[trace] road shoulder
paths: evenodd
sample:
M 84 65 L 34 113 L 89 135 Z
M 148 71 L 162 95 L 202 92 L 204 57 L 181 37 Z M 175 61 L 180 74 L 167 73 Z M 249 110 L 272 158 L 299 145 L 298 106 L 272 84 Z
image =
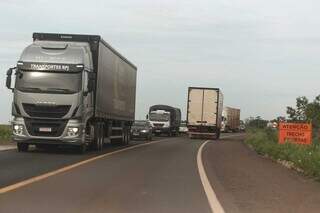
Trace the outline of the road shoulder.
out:
M 0 145 L 0 151 L 5 151 L 9 150 L 16 149 L 16 146 L 14 145 Z
M 319 212 L 320 206 L 320 184 L 304 177 L 268 159 L 263 158 L 250 149 L 242 142 L 244 137 L 240 137 L 230 138 L 208 143 L 203 151 L 203 162 L 209 180 L 226 212 L 283 212 Z

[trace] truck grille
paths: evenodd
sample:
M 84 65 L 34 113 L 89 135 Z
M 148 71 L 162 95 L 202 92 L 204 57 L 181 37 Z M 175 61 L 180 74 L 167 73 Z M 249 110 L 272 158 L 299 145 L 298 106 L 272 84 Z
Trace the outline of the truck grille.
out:
M 57 137 L 61 136 L 66 126 L 67 122 L 67 120 L 57 120 L 37 119 L 30 119 L 26 118 L 24 119 L 27 130 L 30 135 L 35 136 L 53 137 Z M 42 132 L 41 133 L 40 128 L 49 128 L 52 130 L 49 132 Z
M 24 111 L 30 116 L 33 117 L 53 118 L 61 118 L 65 116 L 69 111 L 71 107 L 70 105 L 60 105 L 54 106 L 56 105 L 51 106 L 45 105 L 47 106 L 41 106 L 34 104 L 32 104 L 22 103 Z
M 165 124 L 157 123 L 152 124 L 155 126 L 153 127 L 163 127 L 164 125 Z

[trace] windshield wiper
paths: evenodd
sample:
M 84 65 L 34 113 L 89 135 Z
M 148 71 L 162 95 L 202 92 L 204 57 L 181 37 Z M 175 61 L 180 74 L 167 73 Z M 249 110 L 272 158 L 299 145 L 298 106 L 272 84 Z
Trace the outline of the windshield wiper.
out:
M 68 94 L 72 94 L 76 92 L 74 91 L 69 89 L 61 88 L 48 88 L 47 91 L 52 92 L 60 92 Z
M 24 92 L 46 92 L 40 88 L 34 87 L 19 87 L 18 90 L 20 90 Z

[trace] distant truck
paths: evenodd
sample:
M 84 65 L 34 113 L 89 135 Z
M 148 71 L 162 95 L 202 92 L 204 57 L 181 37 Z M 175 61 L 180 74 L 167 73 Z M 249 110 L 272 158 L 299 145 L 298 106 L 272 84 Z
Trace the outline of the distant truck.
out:
M 16 67 L 8 69 L 6 86 L 13 91 L 12 113 L 13 117 L 12 125 L 13 135 L 13 141 L 17 142 L 18 151 L 27 151 L 30 144 L 42 147 L 49 144 L 77 146 L 83 153 L 89 145 L 97 150 L 101 150 L 106 138 L 111 142 L 128 144 L 130 137 L 130 129 L 135 117 L 136 83 L 136 77 L 137 67 L 113 48 L 98 35 L 57 34 L 41 33 L 33 33 L 33 43 L 26 47 L 22 53 Z M 11 77 L 14 71 L 15 77 L 15 85 L 11 88 Z
M 224 132 L 230 132 L 230 131 L 234 132 L 238 132 L 240 129 L 240 109 L 238 109 L 230 107 L 225 107 L 223 108 L 222 117 L 223 117 L 222 122 L 222 126 L 221 131 Z
M 168 135 L 169 136 L 174 136 L 178 135 L 181 122 L 181 113 L 180 109 L 171 106 L 163 105 L 154 105 L 149 108 L 149 111 L 148 118 L 153 128 L 153 133 L 154 131 L 155 135 L 159 135 L 163 133 Z
M 188 132 L 189 138 L 210 138 L 219 139 L 221 126 L 223 105 L 223 95 L 220 89 L 215 88 L 189 87 L 188 92 L 187 115 L 187 122 Z

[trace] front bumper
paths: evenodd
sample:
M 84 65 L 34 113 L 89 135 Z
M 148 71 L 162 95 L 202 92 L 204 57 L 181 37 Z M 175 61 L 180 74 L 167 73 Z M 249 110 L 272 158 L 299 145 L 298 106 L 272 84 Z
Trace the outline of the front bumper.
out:
M 168 127 L 153 127 L 152 131 L 154 132 L 152 133 L 166 133 L 170 132 L 170 128 Z
M 27 127 L 26 123 L 24 118 L 18 117 L 20 118 L 14 118 L 12 122 L 12 127 L 15 125 L 20 125 L 24 128 L 21 134 L 17 134 L 12 130 L 13 131 L 12 136 L 12 140 L 15 142 L 20 142 L 32 144 L 59 144 L 80 145 L 84 143 L 85 143 L 85 138 L 84 125 L 78 120 L 70 120 L 66 121 L 66 124 L 63 130 L 62 129 L 62 134 L 58 136 L 43 136 L 35 135 L 30 133 L 30 128 L 33 128 L 32 124 Z M 78 134 L 73 136 L 69 136 L 67 132 L 69 127 L 77 127 L 78 129 Z M 35 120 L 31 119 L 29 120 L 33 121 Z
M 131 138 L 144 138 L 149 136 L 150 132 L 132 132 L 131 134 Z

